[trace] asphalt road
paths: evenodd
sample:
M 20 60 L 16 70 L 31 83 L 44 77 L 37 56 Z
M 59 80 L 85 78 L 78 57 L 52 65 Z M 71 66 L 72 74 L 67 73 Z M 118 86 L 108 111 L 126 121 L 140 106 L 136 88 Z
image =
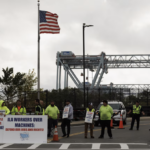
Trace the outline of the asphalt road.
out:
M 106 130 L 105 133 L 104 139 L 98 139 L 99 135 L 100 135 L 101 129 L 100 127 L 95 127 L 94 130 L 94 137 L 96 138 L 92 139 L 90 137 L 90 133 L 88 133 L 88 137 L 86 140 L 84 137 L 84 125 L 78 126 L 72 126 L 71 129 L 71 133 L 69 138 L 64 138 L 60 137 L 62 136 L 61 128 L 59 126 L 58 131 L 59 139 L 60 141 L 56 143 L 50 141 L 53 139 L 48 139 L 48 143 L 46 144 L 0 144 L 0 149 L 16 149 L 20 150 L 29 149 L 33 149 L 44 150 L 49 149 L 53 150 L 62 149 L 70 149 L 77 150 L 84 149 L 88 150 L 92 149 L 113 150 L 128 149 L 137 150 L 150 150 L 150 130 L 149 132 L 150 125 L 150 121 L 146 120 L 141 120 L 140 127 L 139 131 L 136 130 L 136 125 L 132 131 L 129 130 L 130 126 L 130 122 L 128 122 L 128 124 L 124 126 L 126 128 L 124 129 L 118 129 L 117 130 L 118 126 L 114 126 L 116 127 L 112 130 L 113 135 L 113 139 L 109 139 L 108 135 Z

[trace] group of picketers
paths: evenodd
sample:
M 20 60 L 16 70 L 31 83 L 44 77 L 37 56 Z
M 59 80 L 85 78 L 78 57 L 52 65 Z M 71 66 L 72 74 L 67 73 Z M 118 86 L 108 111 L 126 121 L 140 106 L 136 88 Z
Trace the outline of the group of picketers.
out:
M 43 104 L 43 101 L 41 101 L 38 99 L 36 99 L 35 102 L 35 115 L 48 115 L 48 137 L 52 136 L 51 135 L 51 131 L 52 127 L 54 127 L 58 125 L 58 121 L 60 114 L 60 112 L 58 108 L 53 100 L 51 100 L 50 105 L 48 105 L 46 109 L 42 108 Z M 107 100 L 104 100 L 102 105 L 99 110 L 100 120 L 101 128 L 102 128 L 100 137 L 98 138 L 104 138 L 104 135 L 105 127 L 107 127 L 108 136 L 109 136 L 111 140 L 113 138 L 110 125 L 111 119 L 113 114 L 113 110 L 111 106 L 109 105 Z M 70 134 L 70 124 L 72 119 L 73 121 L 73 107 L 70 102 L 70 100 L 66 100 L 66 105 L 64 108 L 61 126 L 62 132 L 63 133 L 62 137 L 66 137 L 68 138 Z M 144 116 L 145 114 L 141 106 L 137 100 L 136 103 L 132 108 L 127 114 L 130 114 L 132 111 L 132 118 L 130 130 L 133 130 L 133 128 L 135 120 L 137 121 L 137 130 L 139 130 L 140 116 L 141 112 Z M 94 138 L 93 133 L 94 123 L 94 119 L 93 121 L 96 112 L 94 108 L 92 103 L 89 103 L 87 109 L 86 107 L 85 115 L 85 119 L 89 115 L 87 114 L 92 114 L 92 121 L 90 122 L 86 122 L 85 120 L 85 138 L 87 138 L 88 128 L 89 125 L 90 127 L 90 134 L 91 138 Z M 19 101 L 18 99 L 16 105 L 12 108 L 11 113 L 13 115 L 26 115 L 26 108 L 22 106 L 20 99 Z M 0 110 L 4 110 L 5 111 L 4 116 L 10 114 L 10 111 L 5 104 L 5 101 L 1 100 L 0 101 Z M 0 116 L 4 114 L 0 112 Z M 67 131 L 66 133 L 65 127 L 67 127 Z
M 113 138 L 110 124 L 111 123 L 111 119 L 113 115 L 113 110 L 111 106 L 109 105 L 107 100 L 104 100 L 102 105 L 99 110 L 99 114 L 101 127 L 102 128 L 101 133 L 99 137 L 100 138 L 104 138 L 104 135 L 105 127 L 107 127 L 107 131 L 108 135 L 110 138 L 111 139 Z M 137 122 L 137 130 L 139 130 L 139 128 L 140 118 L 141 112 L 144 116 L 145 114 L 141 105 L 139 105 L 139 101 L 136 101 L 136 103 L 127 114 L 130 114 L 132 111 L 132 117 L 131 126 L 129 130 L 133 130 L 133 127 L 136 119 Z M 85 110 L 89 111 L 94 112 L 94 113 L 93 117 L 95 114 L 95 109 L 93 107 L 92 103 L 89 103 L 88 108 Z M 94 138 L 93 133 L 93 123 L 94 123 L 93 121 L 90 125 L 90 132 L 91 138 Z M 87 134 L 88 124 L 90 123 L 85 123 L 85 138 L 87 138 Z

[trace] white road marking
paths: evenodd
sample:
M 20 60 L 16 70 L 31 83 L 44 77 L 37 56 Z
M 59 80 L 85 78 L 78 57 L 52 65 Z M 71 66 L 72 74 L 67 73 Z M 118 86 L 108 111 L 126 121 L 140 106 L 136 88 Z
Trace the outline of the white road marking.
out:
M 128 145 L 126 144 L 121 143 L 121 145 L 120 143 L 121 149 L 129 149 Z
M 71 145 L 67 143 L 68 144 L 62 144 L 60 148 L 58 149 L 69 149 L 67 148 Z
M 100 149 L 100 145 L 102 144 L 99 144 L 95 143 L 97 144 L 92 144 L 92 149 Z
M 37 147 L 41 145 L 41 143 L 36 143 L 27 148 L 28 149 L 36 149 Z
M 1 144 L 0 149 L 2 149 L 9 146 L 13 144 L 14 143 L 7 143 L 2 145 Z

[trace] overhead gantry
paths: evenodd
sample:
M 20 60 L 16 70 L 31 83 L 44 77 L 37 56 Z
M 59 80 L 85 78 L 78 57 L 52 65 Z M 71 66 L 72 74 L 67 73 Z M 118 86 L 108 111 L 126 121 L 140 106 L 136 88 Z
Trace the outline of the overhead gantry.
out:
M 89 87 L 89 89 L 96 89 L 100 87 L 100 84 L 104 73 L 108 73 L 108 69 L 112 69 L 129 68 L 150 68 L 150 54 L 138 55 L 107 55 L 103 52 L 102 51 L 100 55 L 86 55 L 85 58 L 85 69 L 88 69 L 93 72 L 94 70 L 95 72 L 95 74 L 92 83 L 86 82 L 86 87 Z M 83 56 L 81 55 L 74 55 L 74 53 L 70 51 L 64 51 L 60 52 L 57 52 L 56 61 L 57 69 L 56 88 L 57 89 L 61 89 L 61 67 L 65 68 L 64 69 L 64 88 L 68 87 L 68 74 L 70 77 L 77 87 L 78 88 L 83 88 L 83 82 L 80 82 L 73 70 L 76 69 L 83 69 Z

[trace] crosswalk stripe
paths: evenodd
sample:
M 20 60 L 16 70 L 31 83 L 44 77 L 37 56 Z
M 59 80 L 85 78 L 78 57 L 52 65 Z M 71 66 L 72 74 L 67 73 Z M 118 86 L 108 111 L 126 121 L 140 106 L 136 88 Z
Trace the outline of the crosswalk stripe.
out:
M 129 149 L 128 145 L 126 144 L 122 144 L 121 142 L 120 147 L 121 145 L 121 149 Z
M 67 143 L 68 144 L 62 144 L 60 148 L 58 149 L 69 149 L 67 148 L 71 145 Z
M 100 149 L 100 145 L 102 144 L 92 144 L 92 149 Z
M 7 143 L 2 145 L 1 144 L 0 149 L 4 149 L 2 148 L 12 145 L 14 143 Z
M 40 147 L 41 143 L 38 143 L 34 144 L 27 148 L 28 149 L 36 149 L 39 145 Z

